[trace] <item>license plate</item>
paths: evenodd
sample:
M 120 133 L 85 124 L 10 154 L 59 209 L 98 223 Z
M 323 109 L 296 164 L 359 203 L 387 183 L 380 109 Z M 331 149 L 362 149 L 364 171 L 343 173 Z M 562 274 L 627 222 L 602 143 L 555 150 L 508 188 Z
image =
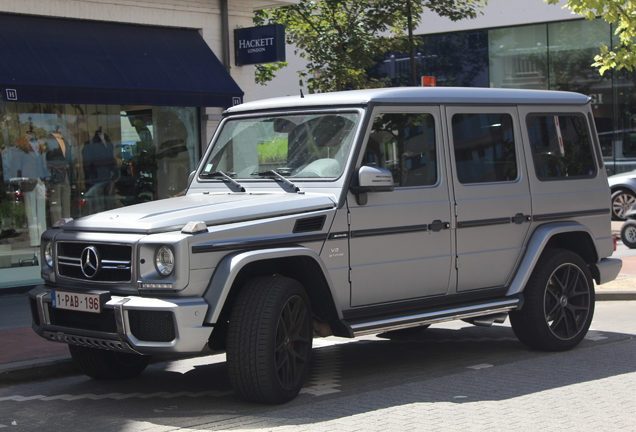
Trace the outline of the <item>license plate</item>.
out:
M 95 313 L 101 313 L 101 303 L 99 294 L 92 294 L 76 293 L 60 291 L 52 291 L 52 308 L 72 310 Z

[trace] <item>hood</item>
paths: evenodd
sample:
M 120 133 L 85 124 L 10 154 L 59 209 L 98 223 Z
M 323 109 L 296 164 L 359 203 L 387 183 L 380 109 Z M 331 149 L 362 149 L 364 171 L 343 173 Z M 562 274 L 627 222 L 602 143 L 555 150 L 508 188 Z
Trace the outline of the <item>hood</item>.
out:
M 63 226 L 63 230 L 148 234 L 178 230 L 191 221 L 204 221 L 209 226 L 280 216 L 332 209 L 336 206 L 335 201 L 327 195 L 317 194 L 293 194 L 289 193 L 247 194 L 243 193 L 225 194 L 197 194 L 154 201 L 108 211 L 74 220 Z

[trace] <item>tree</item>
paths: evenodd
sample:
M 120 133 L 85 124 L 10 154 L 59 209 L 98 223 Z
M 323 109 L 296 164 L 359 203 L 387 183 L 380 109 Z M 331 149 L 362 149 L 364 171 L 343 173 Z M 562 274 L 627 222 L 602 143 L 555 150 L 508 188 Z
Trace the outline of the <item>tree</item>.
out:
M 407 0 L 406 8 L 404 1 L 388 0 L 328 0 L 318 1 L 302 0 L 297 4 L 275 9 L 257 11 L 254 22 L 258 25 L 278 23 L 286 25 L 287 43 L 295 47 L 295 53 L 308 61 L 304 71 L 298 71 L 302 86 L 305 79 L 310 92 L 379 87 L 387 86 L 387 80 L 370 77 L 367 73 L 388 50 L 411 51 L 415 44 L 411 30 L 420 22 L 422 13 L 427 9 L 452 20 L 476 17 L 487 0 Z M 274 78 L 276 72 L 287 65 L 285 62 L 257 66 L 256 83 L 264 84 Z M 410 27 L 411 38 L 404 37 Z
M 599 72 L 602 76 L 608 69 L 625 69 L 632 71 L 636 66 L 636 46 L 634 40 L 636 36 L 636 0 L 569 0 L 564 7 L 590 20 L 600 17 L 608 23 L 616 25 L 615 33 L 620 41 L 611 49 L 603 44 L 600 48 L 600 53 L 594 57 L 595 62 L 591 65 L 599 68 Z M 548 3 L 555 4 L 560 0 L 543 0 Z

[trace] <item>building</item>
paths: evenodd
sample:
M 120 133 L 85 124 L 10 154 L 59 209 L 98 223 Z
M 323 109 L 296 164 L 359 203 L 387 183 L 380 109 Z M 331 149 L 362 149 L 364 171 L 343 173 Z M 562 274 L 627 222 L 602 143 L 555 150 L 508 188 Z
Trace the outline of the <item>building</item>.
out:
M 177 195 L 185 189 L 189 173 L 194 169 L 225 108 L 255 97 L 254 66 L 234 67 L 233 29 L 252 26 L 253 10 L 292 4 L 297 0 L 63 0 L 1 0 L 0 5 L 0 155 L 2 160 L 0 182 L 0 287 L 26 285 L 39 281 L 39 235 L 60 218 L 77 217 L 125 205 Z
M 591 64 L 601 45 L 614 46 L 617 42 L 615 27 L 600 19 L 589 21 L 563 8 L 567 1 L 561 1 L 559 5 L 550 5 L 538 0 L 491 0 L 477 19 L 454 22 L 429 13 L 415 33 L 422 38 L 416 57 L 417 76 L 436 76 L 437 85 L 541 89 L 580 92 L 592 98 L 595 121 L 608 173 L 613 174 L 636 169 L 636 74 L 625 71 L 608 71 L 602 77 Z M 389 53 L 381 69 L 392 81 L 392 85 L 409 85 L 409 55 L 404 53 Z

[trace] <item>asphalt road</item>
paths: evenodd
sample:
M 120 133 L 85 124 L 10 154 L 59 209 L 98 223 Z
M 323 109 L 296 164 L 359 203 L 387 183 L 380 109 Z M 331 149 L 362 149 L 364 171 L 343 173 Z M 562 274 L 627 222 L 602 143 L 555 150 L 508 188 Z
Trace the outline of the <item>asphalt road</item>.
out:
M 99 382 L 83 376 L 68 377 L 0 388 L 0 427 L 10 431 L 178 431 L 227 430 L 254 431 L 348 431 L 561 430 L 609 430 L 636 431 L 636 338 L 636 302 L 598 302 L 591 333 L 575 350 L 562 353 L 531 352 L 518 342 L 507 323 L 489 328 L 475 327 L 461 322 L 432 327 L 417 334 L 388 337 L 371 336 L 350 341 L 336 338 L 316 339 L 313 372 L 300 396 L 284 406 L 267 406 L 245 403 L 234 395 L 226 378 L 223 354 L 155 364 L 136 379 L 116 382 Z

